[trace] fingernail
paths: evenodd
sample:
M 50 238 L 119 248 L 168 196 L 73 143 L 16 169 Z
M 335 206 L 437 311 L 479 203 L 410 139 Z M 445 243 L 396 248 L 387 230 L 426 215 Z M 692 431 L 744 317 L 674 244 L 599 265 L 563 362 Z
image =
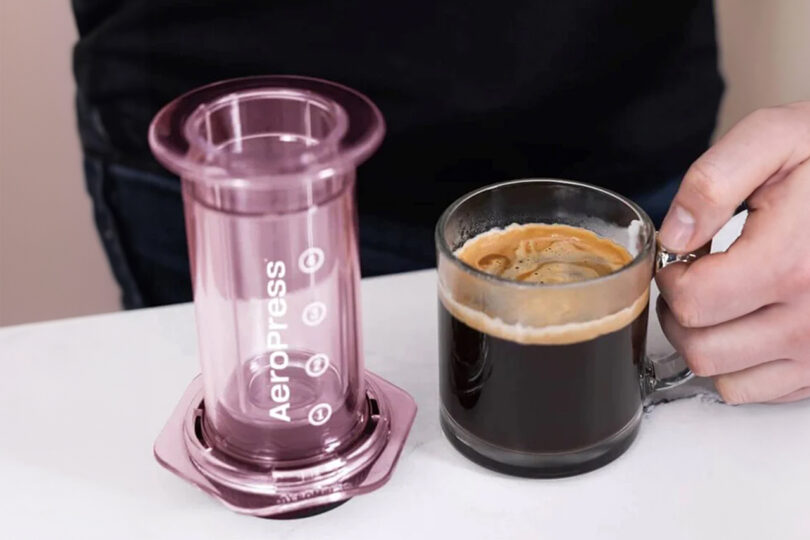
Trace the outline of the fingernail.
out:
M 666 217 L 663 223 L 660 233 L 660 239 L 663 246 L 670 250 L 677 252 L 685 251 L 688 244 L 694 232 L 695 226 L 695 219 L 689 211 L 679 205 L 675 205 Z

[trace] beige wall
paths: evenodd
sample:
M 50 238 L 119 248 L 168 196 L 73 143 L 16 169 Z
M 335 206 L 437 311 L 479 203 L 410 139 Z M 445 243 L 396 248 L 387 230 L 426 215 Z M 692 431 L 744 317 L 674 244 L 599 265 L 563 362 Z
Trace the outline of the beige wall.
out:
M 78 315 L 118 309 L 118 294 L 93 227 L 90 204 L 84 190 L 72 102 L 74 85 L 70 68 L 71 47 L 77 36 L 68 0 L 1 0 L 0 5 L 0 325 Z
M 73 82 L 70 71 L 70 47 L 77 36 L 67 0 L 35 2 L 28 0 L 1 0 L 0 19 L 0 325 L 113 310 L 118 308 L 118 295 L 92 225 L 90 205 L 82 184 L 79 149 L 72 106 Z M 748 112 L 760 106 L 810 98 L 810 36 L 807 32 L 810 19 L 810 0 L 717 0 L 720 40 L 728 91 L 723 105 L 718 132 L 722 132 Z
M 722 133 L 748 113 L 759 107 L 801 100 L 810 100 L 810 0 L 715 0 L 722 62 L 727 85 L 727 89 L 719 120 L 718 133 Z

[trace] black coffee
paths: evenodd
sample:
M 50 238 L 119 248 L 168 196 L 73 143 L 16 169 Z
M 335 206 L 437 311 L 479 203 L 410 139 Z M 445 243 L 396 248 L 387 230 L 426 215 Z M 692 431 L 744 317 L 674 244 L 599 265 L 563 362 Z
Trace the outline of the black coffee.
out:
M 440 393 L 443 406 L 458 425 L 489 444 L 518 452 L 547 453 L 575 451 L 596 444 L 619 431 L 633 419 L 640 406 L 639 382 L 645 342 L 647 310 L 643 311 L 623 329 L 582 342 L 563 345 L 526 345 L 495 337 L 468 326 L 456 318 L 441 303 L 439 309 L 440 369 Z
M 443 427 L 456 447 L 477 462 L 505 472 L 535 476 L 563 476 L 598 467 L 622 453 L 634 438 L 641 407 L 640 376 L 644 358 L 647 315 L 646 293 L 621 312 L 603 319 L 540 329 L 533 334 L 524 328 L 513 327 L 462 306 L 440 292 L 439 317 L 440 360 L 440 390 Z M 486 272 L 517 281 L 564 283 L 587 280 L 614 272 L 633 258 L 623 247 L 583 229 L 534 224 L 479 235 L 457 253 L 460 259 Z M 609 451 L 596 448 L 617 437 Z M 564 456 L 579 453 L 579 457 L 568 462 Z

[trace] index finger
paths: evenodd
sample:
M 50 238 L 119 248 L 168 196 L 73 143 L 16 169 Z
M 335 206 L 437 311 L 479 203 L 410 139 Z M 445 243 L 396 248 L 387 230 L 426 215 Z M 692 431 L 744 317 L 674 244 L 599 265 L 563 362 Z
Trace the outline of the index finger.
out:
M 743 316 L 779 300 L 771 265 L 761 263 L 781 255 L 775 243 L 764 243 L 743 234 L 726 252 L 707 255 L 690 264 L 673 264 L 660 271 L 656 277 L 661 293 L 677 321 L 684 327 L 701 327 L 714 325 Z

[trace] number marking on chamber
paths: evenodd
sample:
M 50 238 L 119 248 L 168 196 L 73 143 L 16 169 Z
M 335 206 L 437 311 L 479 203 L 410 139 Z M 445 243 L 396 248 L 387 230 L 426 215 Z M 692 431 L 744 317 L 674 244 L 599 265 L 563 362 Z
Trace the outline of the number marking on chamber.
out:
M 323 302 L 315 301 L 307 305 L 304 309 L 302 315 L 302 320 L 304 324 L 314 327 L 320 324 L 324 319 L 326 315 L 326 306 Z
M 316 426 L 322 425 L 328 421 L 332 413 L 332 409 L 330 405 L 325 403 L 320 403 L 311 409 L 308 415 L 308 419 L 311 425 Z
M 301 253 L 298 259 L 298 266 L 301 271 L 306 274 L 313 274 L 321 268 L 324 262 L 325 258 L 323 250 L 317 247 L 310 247 Z
M 310 357 L 305 364 L 305 370 L 308 376 L 315 378 L 323 375 L 327 370 L 330 364 L 329 357 L 325 354 L 319 353 Z

